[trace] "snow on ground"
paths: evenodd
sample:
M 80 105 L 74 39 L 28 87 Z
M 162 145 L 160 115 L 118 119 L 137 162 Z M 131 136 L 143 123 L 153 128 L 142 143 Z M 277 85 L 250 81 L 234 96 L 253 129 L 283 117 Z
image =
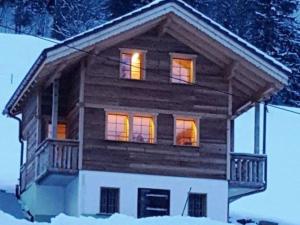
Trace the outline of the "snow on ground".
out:
M 228 223 L 223 223 L 215 221 L 205 218 L 197 218 L 177 216 L 175 217 L 153 217 L 149 218 L 137 219 L 123 215 L 119 214 L 115 214 L 109 218 L 105 219 L 96 219 L 92 217 L 82 217 L 78 218 L 74 217 L 70 217 L 63 214 L 61 214 L 51 220 L 51 225 L 228 225 Z M 1 224 L 10 225 L 32 225 L 32 223 L 28 221 L 24 220 L 18 220 L 11 216 L 0 211 L 0 220 Z M 39 223 L 35 222 L 34 224 L 39 225 L 47 225 L 50 223 Z
M 272 108 L 269 108 L 270 112 L 268 116 L 268 125 L 267 146 L 269 171 L 268 178 L 268 188 L 266 192 L 244 198 L 235 202 L 231 206 L 231 212 L 242 216 L 246 215 L 263 218 L 279 218 L 286 221 L 294 222 L 294 224 L 300 224 L 300 208 L 299 204 L 300 200 L 300 162 L 300 141 L 299 137 L 300 125 L 300 115 L 298 115 Z M 51 46 L 52 43 L 31 37 L 22 35 L 0 34 L 0 109 L 1 111 L 20 81 L 26 73 L 43 48 Z M 18 178 L 19 168 L 19 150 L 17 122 L 0 115 L 0 188 L 13 191 Z M 253 146 L 253 117 L 254 119 L 253 111 L 249 111 L 236 120 L 236 150 L 243 152 L 252 152 Z M 11 85 L 10 74 L 14 75 L 13 83 Z M 9 224 L 3 223 L 0 215 L 0 224 Z M 300 109 L 291 109 L 300 112 Z M 15 222 L 10 224 L 18 225 Z
M 43 49 L 54 44 L 43 40 L 25 35 L 3 34 L 0 33 L 0 167 L 1 165 L 0 174 L 0 188 L 5 189 L 10 191 L 14 191 L 14 185 L 16 184 L 19 170 L 19 156 L 20 146 L 18 142 L 18 130 L 17 123 L 14 119 L 9 119 L 2 115 L 2 111 L 9 98 L 17 87 L 19 83 Z

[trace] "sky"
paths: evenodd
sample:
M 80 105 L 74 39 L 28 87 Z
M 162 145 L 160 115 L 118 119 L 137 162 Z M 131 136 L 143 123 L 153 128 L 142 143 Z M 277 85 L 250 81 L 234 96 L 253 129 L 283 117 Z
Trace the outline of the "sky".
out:
M 300 127 L 300 115 L 287 112 L 272 108 L 269 108 L 267 134 L 268 174 L 268 188 L 266 192 L 243 198 L 231 204 L 231 211 L 239 213 L 241 212 L 251 215 L 258 215 L 269 218 L 270 217 L 279 218 L 289 221 L 297 221 L 300 225 L 300 162 L 300 139 L 299 135 Z M 0 110 L 2 111 L 9 98 L 17 87 L 19 82 L 39 55 L 43 48 L 51 46 L 53 44 L 46 41 L 23 35 L 0 34 Z M 14 186 L 17 182 L 19 170 L 19 158 L 20 146 L 18 142 L 18 127 L 17 121 L 6 117 L 0 114 L 0 188 L 5 189 L 14 190 Z M 253 110 L 251 110 L 241 116 L 236 120 L 235 141 L 235 151 L 253 153 L 254 115 Z M 290 108 L 294 110 L 300 113 L 300 109 Z M 13 80 L 11 83 L 11 74 L 13 74 Z

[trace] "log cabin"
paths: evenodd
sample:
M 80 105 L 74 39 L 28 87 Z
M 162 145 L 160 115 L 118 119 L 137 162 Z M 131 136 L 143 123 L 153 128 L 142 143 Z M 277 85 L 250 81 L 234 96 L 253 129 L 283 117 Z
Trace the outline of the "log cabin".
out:
M 180 0 L 156 0 L 148 5 L 64 41 L 44 50 L 33 65 L 7 104 L 3 113 L 19 121 L 21 149 L 20 180 L 18 192 L 21 200 L 37 221 L 44 221 L 62 212 L 70 216 L 88 215 L 99 217 L 108 216 L 114 213 L 121 213 L 138 218 L 151 216 L 170 215 L 206 216 L 221 221 L 228 221 L 228 204 L 246 195 L 264 191 L 267 185 L 267 158 L 265 148 L 261 149 L 259 137 L 260 123 L 259 103 L 267 100 L 286 85 L 291 70 Z M 256 108 L 255 131 L 255 148 L 252 154 L 234 152 L 234 120 L 252 107 Z

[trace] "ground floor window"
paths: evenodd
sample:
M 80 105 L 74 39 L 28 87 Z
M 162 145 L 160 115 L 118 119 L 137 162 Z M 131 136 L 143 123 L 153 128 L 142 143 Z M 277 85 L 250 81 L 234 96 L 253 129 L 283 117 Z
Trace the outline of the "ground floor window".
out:
M 119 211 L 119 189 L 117 188 L 115 188 L 101 187 L 100 194 L 100 213 L 103 214 L 109 214 L 118 213 Z
M 189 195 L 188 202 L 188 215 L 194 217 L 206 217 L 207 211 L 207 195 L 205 194 L 194 193 L 190 193 Z
M 143 188 L 139 188 L 138 191 L 138 218 L 144 217 L 169 215 L 170 213 L 170 191 L 168 190 L 154 189 Z

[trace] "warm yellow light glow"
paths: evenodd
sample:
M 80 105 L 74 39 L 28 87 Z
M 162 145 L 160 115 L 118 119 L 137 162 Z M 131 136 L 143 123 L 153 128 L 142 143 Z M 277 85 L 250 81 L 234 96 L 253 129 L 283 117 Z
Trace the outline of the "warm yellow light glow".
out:
M 107 137 L 109 140 L 128 141 L 129 139 L 129 120 L 127 115 L 111 114 L 109 114 L 107 118 Z
M 193 65 L 193 61 L 190 59 L 185 59 L 173 58 L 172 61 L 172 82 L 177 83 L 189 83 L 193 81 L 193 69 L 194 71 Z
M 131 61 L 131 78 L 134 79 L 141 79 L 141 57 L 139 53 L 136 52 L 132 54 Z
M 179 145 L 187 145 L 196 146 L 197 144 L 197 140 L 198 132 L 196 124 L 194 120 L 187 120 L 177 119 L 176 122 L 176 144 Z

